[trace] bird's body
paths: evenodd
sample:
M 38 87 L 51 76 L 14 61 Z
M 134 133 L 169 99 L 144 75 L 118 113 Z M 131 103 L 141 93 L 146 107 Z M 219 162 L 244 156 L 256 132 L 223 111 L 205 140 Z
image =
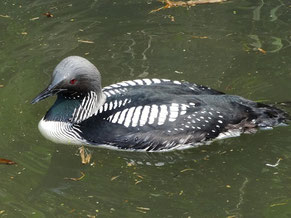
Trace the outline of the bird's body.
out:
M 88 61 L 80 57 L 73 56 L 65 59 L 56 67 L 50 91 L 52 93 L 56 92 L 58 97 L 55 103 L 39 123 L 39 129 L 45 137 L 57 143 L 103 146 L 128 150 L 163 151 L 192 147 L 219 138 L 237 136 L 244 132 L 252 132 L 258 128 L 262 127 L 266 128 L 276 126 L 284 122 L 287 115 L 282 111 L 274 107 L 254 102 L 238 96 L 228 95 L 218 91 L 202 86 L 185 82 L 173 81 L 162 79 L 143 79 L 121 82 L 101 89 L 101 80 L 95 84 L 100 76 L 98 70 Z M 98 74 L 97 79 L 90 79 L 90 75 Z M 33 101 L 37 102 L 44 97 L 38 97 Z M 89 69 L 89 74 L 85 71 Z M 49 95 L 41 93 L 44 96 Z

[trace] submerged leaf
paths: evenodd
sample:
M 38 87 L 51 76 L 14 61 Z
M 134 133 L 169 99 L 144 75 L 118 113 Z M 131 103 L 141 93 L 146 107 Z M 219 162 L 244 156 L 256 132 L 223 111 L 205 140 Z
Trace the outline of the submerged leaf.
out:
M 51 12 L 47 12 L 42 15 L 44 15 L 48 18 L 54 17 L 53 16 L 53 14 L 49 13 Z
M 40 18 L 38 17 L 33 17 L 35 18 L 31 18 L 30 21 L 38 20 Z
M 188 171 L 193 171 L 195 170 L 191 168 L 187 168 L 180 171 L 182 173 Z
M 82 171 L 81 173 L 82 175 L 80 177 L 76 178 L 71 178 L 65 177 L 64 179 L 75 181 L 79 181 L 85 177 L 85 175 Z
M 281 206 L 282 205 L 286 205 L 287 203 L 282 202 L 284 203 L 278 203 L 270 205 L 270 207 Z
M 273 164 L 267 163 L 266 166 L 273 167 L 277 167 L 282 159 L 283 158 L 279 158 L 275 164 Z
M 115 176 L 111 178 L 111 181 L 113 181 L 119 177 L 121 176 L 119 175 L 117 176 Z
M 10 18 L 10 16 L 6 15 L 0 15 L 0 17 L 5 18 Z
M 3 164 L 12 165 L 16 164 L 16 162 L 6 159 L 0 158 L 0 164 Z
M 79 39 L 78 42 L 90 44 L 93 44 L 95 42 L 87 40 L 83 40 Z
M 263 49 L 261 48 L 257 48 L 259 52 L 263 53 L 264 54 L 268 53 Z
M 149 212 L 150 208 L 140 207 L 136 207 L 136 211 L 146 214 L 144 213 L 147 213 L 148 210 Z

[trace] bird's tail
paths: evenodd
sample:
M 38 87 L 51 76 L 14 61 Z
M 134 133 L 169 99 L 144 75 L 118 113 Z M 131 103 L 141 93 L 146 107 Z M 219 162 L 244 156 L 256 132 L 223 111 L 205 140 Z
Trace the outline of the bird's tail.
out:
M 290 122 L 290 115 L 284 111 L 275 106 L 271 105 L 267 105 L 262 103 L 257 103 L 257 108 L 259 116 L 256 121 L 259 127 L 270 127 L 277 126 L 282 124 L 286 124 L 289 120 Z M 290 105 L 291 107 L 291 103 L 290 101 Z

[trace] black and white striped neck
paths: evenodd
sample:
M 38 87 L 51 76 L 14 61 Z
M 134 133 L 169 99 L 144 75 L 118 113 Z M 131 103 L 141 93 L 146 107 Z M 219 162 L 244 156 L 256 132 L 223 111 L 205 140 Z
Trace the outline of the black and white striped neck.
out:
M 83 99 L 79 107 L 75 108 L 70 121 L 73 123 L 79 123 L 85 120 L 94 115 L 96 115 L 99 109 L 104 103 L 106 100 L 106 96 L 101 92 L 98 96 L 96 92 L 92 91 L 91 90 Z
M 69 122 L 75 124 L 77 124 L 83 121 L 96 114 L 101 106 L 103 105 L 106 100 L 106 96 L 102 92 L 98 93 L 92 91 L 85 93 L 73 93 L 64 95 L 62 94 L 58 95 L 57 100 L 47 113 L 44 118 L 44 120 L 49 121 L 54 121 Z

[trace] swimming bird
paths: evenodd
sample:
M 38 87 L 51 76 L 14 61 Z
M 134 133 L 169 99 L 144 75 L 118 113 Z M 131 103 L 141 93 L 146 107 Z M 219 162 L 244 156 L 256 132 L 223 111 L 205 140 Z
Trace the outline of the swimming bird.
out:
M 249 100 L 239 96 L 225 94 L 202 85 L 192 84 L 187 82 L 173 81 L 165 79 L 139 79 L 121 82 L 101 88 L 101 76 L 97 68 L 86 59 L 78 56 L 71 56 L 62 60 L 53 71 L 52 80 L 48 87 L 37 96 L 32 102 L 33 104 L 53 95 L 57 95 L 56 101 L 41 120 L 38 126 L 40 131 L 44 137 L 56 143 L 107 147 L 128 150 L 153 151 L 166 151 L 194 147 L 218 139 L 229 137 L 238 136 L 242 133 L 251 133 L 260 128 L 270 128 L 285 123 L 287 119 L 287 114 L 278 108 Z

